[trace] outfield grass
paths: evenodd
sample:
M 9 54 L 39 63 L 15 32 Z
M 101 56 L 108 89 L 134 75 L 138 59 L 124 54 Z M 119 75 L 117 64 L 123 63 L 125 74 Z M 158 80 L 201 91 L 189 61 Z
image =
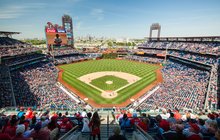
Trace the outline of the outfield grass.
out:
M 60 66 L 58 66 L 64 70 L 63 75 L 63 80 L 67 83 L 72 86 L 85 95 L 89 98 L 92 98 L 96 103 L 101 104 L 119 104 L 131 97 L 156 80 L 156 74 L 155 70 L 159 68 L 159 66 L 150 64 L 146 64 L 135 62 L 125 60 L 103 59 L 101 60 L 93 60 L 89 61 L 70 64 Z M 78 78 L 83 75 L 95 72 L 99 72 L 102 71 L 116 71 L 129 73 L 137 76 L 141 78 L 142 79 L 125 88 L 118 91 L 118 95 L 116 98 L 110 99 L 103 98 L 101 95 L 101 91 L 100 91 L 85 83 L 77 79 Z M 100 88 L 103 89 L 110 90 L 110 88 L 104 85 L 100 84 L 101 85 L 95 85 Z M 107 80 L 111 81 L 112 77 L 110 78 L 104 78 L 107 82 Z M 123 84 L 119 82 L 118 82 L 120 88 Z M 116 87 L 111 90 L 117 89 Z
M 108 76 L 104 76 L 93 80 L 89 83 L 105 91 L 109 90 L 112 91 L 119 89 L 119 88 L 124 86 L 128 84 L 128 81 L 127 80 L 116 77 L 115 76 L 107 75 Z M 108 84 L 105 82 L 110 81 L 112 82 L 112 84 Z

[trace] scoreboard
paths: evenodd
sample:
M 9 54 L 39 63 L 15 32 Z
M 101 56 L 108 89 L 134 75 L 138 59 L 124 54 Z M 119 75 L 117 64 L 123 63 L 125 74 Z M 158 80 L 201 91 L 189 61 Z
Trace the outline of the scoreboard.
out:
M 60 45 L 62 46 L 66 46 L 67 44 L 67 35 L 66 31 L 63 27 L 56 24 L 54 26 L 50 21 L 49 23 L 48 21 L 47 26 L 45 26 L 45 32 L 48 49 L 50 45 L 56 46 L 57 44 L 57 42 L 56 41 L 58 37 L 60 41 L 61 39 Z

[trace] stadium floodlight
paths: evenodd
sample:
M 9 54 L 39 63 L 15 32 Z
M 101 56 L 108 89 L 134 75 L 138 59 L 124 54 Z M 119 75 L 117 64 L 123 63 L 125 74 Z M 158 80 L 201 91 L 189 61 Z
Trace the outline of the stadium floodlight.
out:
M 152 31 L 154 30 L 158 30 L 157 38 L 160 38 L 161 25 L 158 23 L 153 23 L 150 28 L 150 34 L 149 38 L 152 38 Z

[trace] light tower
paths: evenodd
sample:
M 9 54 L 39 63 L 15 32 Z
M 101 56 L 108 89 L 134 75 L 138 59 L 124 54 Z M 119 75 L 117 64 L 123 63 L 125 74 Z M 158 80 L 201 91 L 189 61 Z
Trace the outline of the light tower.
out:
M 149 37 L 151 40 L 152 36 L 152 31 L 154 30 L 158 30 L 157 38 L 160 38 L 160 35 L 161 27 L 159 23 L 153 23 L 150 28 L 150 36 Z

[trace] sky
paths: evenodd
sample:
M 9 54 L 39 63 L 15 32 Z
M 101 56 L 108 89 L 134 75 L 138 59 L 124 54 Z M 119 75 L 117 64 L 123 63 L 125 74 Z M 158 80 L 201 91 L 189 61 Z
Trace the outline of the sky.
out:
M 152 23 L 159 23 L 161 26 L 161 37 L 182 36 L 220 36 L 220 0 L 0 0 L 0 31 L 17 31 L 22 33 L 13 37 L 18 38 L 45 38 L 44 27 L 48 21 L 61 25 L 63 24 L 61 19 L 64 14 L 67 14 L 71 16 L 73 20 L 73 30 L 75 38 L 89 35 L 98 37 L 119 38 L 140 38 L 149 37 L 150 27 Z M 153 36 L 156 36 L 157 31 L 153 31 Z

